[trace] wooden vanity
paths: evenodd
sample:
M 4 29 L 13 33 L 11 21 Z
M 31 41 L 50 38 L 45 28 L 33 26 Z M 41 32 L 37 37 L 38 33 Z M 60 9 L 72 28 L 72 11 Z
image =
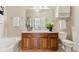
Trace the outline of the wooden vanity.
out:
M 24 32 L 20 35 L 22 36 L 21 45 L 22 50 L 46 50 L 57 51 L 58 49 L 58 33 L 48 32 L 36 32 L 38 33 L 32 32 Z

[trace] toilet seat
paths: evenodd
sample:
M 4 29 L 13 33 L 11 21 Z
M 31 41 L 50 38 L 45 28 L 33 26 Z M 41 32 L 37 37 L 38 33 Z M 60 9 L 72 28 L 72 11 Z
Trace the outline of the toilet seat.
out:
M 73 43 L 74 45 L 73 41 L 67 40 L 62 40 L 62 41 L 64 45 L 69 47 L 73 47 Z

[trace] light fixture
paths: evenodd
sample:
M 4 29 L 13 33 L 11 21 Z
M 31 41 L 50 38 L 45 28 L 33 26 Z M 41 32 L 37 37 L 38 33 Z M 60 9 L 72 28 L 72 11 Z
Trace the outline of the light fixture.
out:
M 50 9 L 46 6 L 33 6 L 33 9 Z
M 33 6 L 34 7 L 31 9 L 35 9 L 36 12 L 39 12 L 41 8 L 42 9 L 50 9 L 46 6 Z

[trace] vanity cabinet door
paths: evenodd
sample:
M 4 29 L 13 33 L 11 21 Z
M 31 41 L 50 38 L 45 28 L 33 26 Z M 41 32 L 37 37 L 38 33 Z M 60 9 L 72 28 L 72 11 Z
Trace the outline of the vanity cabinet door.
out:
M 32 37 L 31 40 L 31 49 L 39 49 L 40 48 L 39 43 L 39 38 L 36 38 Z
M 29 49 L 30 47 L 30 38 L 23 38 L 23 49 Z
M 47 47 L 47 38 L 40 38 L 40 49 L 46 49 Z
M 55 50 L 58 49 L 58 39 L 56 38 L 49 38 L 48 43 L 48 48 Z

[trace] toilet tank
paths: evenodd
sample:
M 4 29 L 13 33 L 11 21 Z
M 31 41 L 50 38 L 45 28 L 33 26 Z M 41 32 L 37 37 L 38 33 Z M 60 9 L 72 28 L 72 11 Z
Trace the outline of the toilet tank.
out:
M 59 39 L 61 40 L 65 40 L 67 36 L 67 33 L 65 32 L 59 32 Z

